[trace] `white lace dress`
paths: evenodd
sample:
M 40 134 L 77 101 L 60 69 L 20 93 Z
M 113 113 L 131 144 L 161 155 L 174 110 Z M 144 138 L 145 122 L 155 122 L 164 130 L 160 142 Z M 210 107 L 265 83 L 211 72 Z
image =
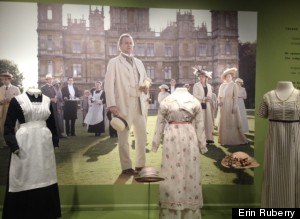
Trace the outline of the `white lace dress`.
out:
M 163 148 L 161 168 L 160 174 L 165 180 L 160 183 L 160 219 L 181 219 L 185 218 L 196 219 L 201 218 L 200 209 L 203 204 L 201 178 L 200 153 L 204 153 L 207 151 L 205 137 L 204 124 L 201 106 L 198 100 L 192 96 L 183 103 L 178 103 L 173 97 L 173 93 L 161 102 L 158 114 L 155 134 L 152 145 L 152 150 L 156 151 L 160 144 L 160 141 L 163 136 Z

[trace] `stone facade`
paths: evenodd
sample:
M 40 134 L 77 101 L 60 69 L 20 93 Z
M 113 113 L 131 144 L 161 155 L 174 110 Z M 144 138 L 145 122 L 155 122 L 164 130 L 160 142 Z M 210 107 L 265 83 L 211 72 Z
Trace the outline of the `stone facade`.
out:
M 209 82 L 217 88 L 220 83 L 220 74 L 228 67 L 238 67 L 238 20 L 236 11 L 211 11 L 212 29 L 209 33 L 204 20 L 200 27 L 196 27 L 194 16 L 191 11 L 187 10 L 183 12 L 179 10 L 176 13 L 176 20 L 169 23 L 167 27 L 160 32 L 151 31 L 150 22 L 149 8 L 132 8 L 110 7 L 110 30 L 104 30 L 104 9 L 89 9 L 89 27 L 84 19 L 73 19 L 68 14 L 67 25 L 63 26 L 62 14 L 63 4 L 38 4 L 38 25 L 37 29 L 38 37 L 38 81 L 39 85 L 43 84 L 45 75 L 49 73 L 65 82 L 67 77 L 74 77 L 76 85 L 82 90 L 92 88 L 95 81 L 104 80 L 107 62 L 119 53 L 117 43 L 119 36 L 123 33 L 128 32 L 133 36 L 135 43 L 135 56 L 143 61 L 146 69 L 153 82 L 150 92 L 153 102 L 151 108 L 157 108 L 156 100 L 159 91 L 158 86 L 164 83 L 168 85 L 171 78 L 176 79 L 178 85 L 188 84 L 192 85 L 198 80 L 193 74 L 192 66 L 199 65 L 213 73 L 213 79 Z

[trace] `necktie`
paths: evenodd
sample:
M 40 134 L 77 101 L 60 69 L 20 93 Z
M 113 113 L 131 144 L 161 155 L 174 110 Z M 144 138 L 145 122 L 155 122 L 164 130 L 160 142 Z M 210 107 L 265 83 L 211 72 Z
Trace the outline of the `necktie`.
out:
M 8 90 L 8 86 L 6 86 L 6 90 Z
M 126 59 L 132 66 L 133 62 L 131 57 L 126 57 Z

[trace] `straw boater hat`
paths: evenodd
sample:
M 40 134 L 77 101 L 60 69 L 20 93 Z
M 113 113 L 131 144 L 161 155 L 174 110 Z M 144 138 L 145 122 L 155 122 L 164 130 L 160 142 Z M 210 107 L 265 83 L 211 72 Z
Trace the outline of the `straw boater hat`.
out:
M 163 85 L 159 86 L 159 89 L 165 88 L 164 89 L 168 90 L 170 88 L 165 84 L 161 84 Z
M 138 176 L 139 177 L 135 177 L 135 180 L 139 182 L 156 182 L 164 180 L 164 178 L 160 177 L 158 174 L 157 170 L 153 167 L 144 167 L 140 172 Z
M 119 116 L 114 116 L 110 122 L 111 126 L 116 130 L 122 132 L 120 131 L 124 131 L 127 127 L 128 129 L 128 125 L 126 121 L 126 120 Z
M 237 78 L 235 81 L 235 83 L 239 83 L 243 84 L 243 80 L 241 78 Z
M 227 68 L 221 75 L 221 79 L 224 80 L 225 80 L 226 75 L 231 74 L 232 74 L 233 77 L 235 77 L 237 72 L 237 68 L 233 67 L 234 68 Z
M 212 78 L 212 72 L 207 71 L 203 70 L 200 66 L 195 66 L 197 67 L 192 67 L 194 71 L 193 74 L 197 76 L 198 77 L 201 75 L 203 75 L 207 77 L 208 78 Z
M 6 73 L 2 73 L 0 76 L 0 77 L 4 77 L 13 78 L 13 75 L 8 72 L 4 72 Z

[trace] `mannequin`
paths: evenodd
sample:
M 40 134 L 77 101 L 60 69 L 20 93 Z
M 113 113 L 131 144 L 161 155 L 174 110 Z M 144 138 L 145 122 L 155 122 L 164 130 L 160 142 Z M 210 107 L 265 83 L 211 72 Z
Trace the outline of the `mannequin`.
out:
M 268 119 L 269 123 L 266 135 L 264 157 L 261 208 L 300 208 L 300 193 L 298 192 L 300 189 L 299 179 L 300 159 L 299 155 L 300 151 L 299 145 L 300 143 L 300 137 L 299 133 L 300 127 L 300 91 L 294 87 L 292 82 L 288 81 L 279 81 L 276 88 L 264 94 L 259 111 L 260 117 Z
M 177 100 L 178 103 L 184 103 L 192 100 L 195 98 L 188 92 L 187 88 L 183 87 L 179 87 L 181 88 L 176 88 L 175 90 L 170 96 Z
M 275 89 L 275 93 L 277 97 L 277 98 L 283 101 L 287 100 L 293 93 L 295 88 L 294 87 L 292 82 L 288 81 L 279 81 L 277 84 L 276 91 Z
M 159 187 L 160 195 L 160 219 L 164 219 L 175 218 L 179 219 L 188 218 L 201 218 L 201 210 L 203 203 L 201 181 L 201 170 L 200 153 L 203 154 L 207 152 L 202 109 L 199 101 L 184 88 L 176 88 L 173 93 L 165 98 L 160 104 L 157 119 L 155 132 L 152 143 L 152 151 L 157 152 L 163 137 L 163 142 L 161 166 L 160 174 L 165 180 L 161 182 Z
M 42 92 L 40 89 L 34 88 L 29 88 L 27 91 L 28 94 L 36 96 L 34 97 L 36 98 L 43 93 Z

